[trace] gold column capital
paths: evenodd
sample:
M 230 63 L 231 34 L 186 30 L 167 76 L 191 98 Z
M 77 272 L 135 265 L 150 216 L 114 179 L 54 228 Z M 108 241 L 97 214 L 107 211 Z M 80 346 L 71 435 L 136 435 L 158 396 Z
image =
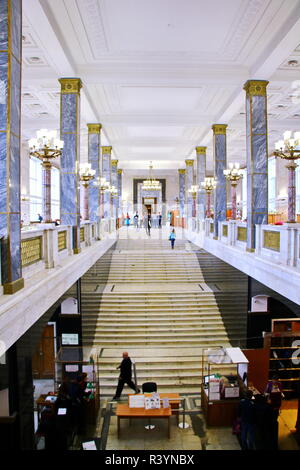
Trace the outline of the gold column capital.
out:
M 200 146 L 195 148 L 197 154 L 206 154 L 207 147 L 203 146 Z
M 269 81 L 263 80 L 248 80 L 244 85 L 243 89 L 246 91 L 247 95 L 252 96 L 266 96 L 267 92 L 267 86 L 269 83 Z
M 112 146 L 102 146 L 102 153 L 105 154 L 111 154 L 112 150 Z
M 186 159 L 188 160 L 185 160 L 186 166 L 193 166 L 194 164 L 194 160 L 190 159 Z
M 186 172 L 186 170 L 184 169 L 178 169 L 179 174 L 185 174 Z
M 226 130 L 228 126 L 227 124 L 213 124 L 212 127 L 214 135 L 218 135 L 222 134 L 226 135 Z
M 124 169 L 118 169 L 117 172 L 118 174 L 122 174 L 123 170 Z
M 102 128 L 102 125 L 99 123 L 95 124 L 87 124 L 88 129 L 88 133 L 91 134 L 99 134 Z
M 116 159 L 112 160 L 111 161 L 111 166 L 117 166 L 118 164 L 118 160 L 114 160 Z
M 64 94 L 79 94 L 81 89 L 83 85 L 81 79 L 77 78 L 60 78 L 59 81 L 61 85 L 61 93 Z

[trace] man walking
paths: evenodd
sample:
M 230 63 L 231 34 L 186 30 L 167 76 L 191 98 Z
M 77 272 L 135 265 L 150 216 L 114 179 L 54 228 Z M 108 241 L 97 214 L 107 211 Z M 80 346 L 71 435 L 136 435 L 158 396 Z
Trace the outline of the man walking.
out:
M 123 352 L 123 359 L 121 363 L 116 369 L 120 369 L 120 374 L 117 388 L 114 398 L 113 396 L 113 400 L 118 400 L 120 397 L 125 383 L 137 393 L 140 393 L 140 389 L 138 389 L 132 380 L 132 362 L 129 356 L 128 357 L 128 352 Z

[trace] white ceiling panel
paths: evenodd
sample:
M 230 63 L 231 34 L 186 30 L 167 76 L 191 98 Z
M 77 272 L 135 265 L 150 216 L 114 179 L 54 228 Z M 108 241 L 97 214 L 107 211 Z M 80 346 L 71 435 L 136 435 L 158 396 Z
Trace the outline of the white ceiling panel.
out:
M 222 49 L 224 42 L 227 38 L 228 32 L 245 4 L 245 0 L 231 0 L 226 2 L 226 8 L 224 8 L 224 0 L 197 0 L 151 0 L 132 0 L 128 1 L 120 0 L 105 0 L 99 3 L 104 5 L 106 25 L 109 32 L 109 49 L 114 52 L 127 51 L 158 52 L 193 51 L 217 54 Z M 202 18 L 205 9 L 205 22 Z M 222 15 L 217 14 L 222 8 Z
M 124 111 L 141 111 L 146 112 L 169 111 L 183 111 L 194 110 L 196 109 L 202 93 L 202 88 L 168 87 L 156 87 L 147 86 L 143 87 L 121 87 L 120 92 L 120 98 L 121 106 Z
M 170 137 L 179 138 L 183 135 L 184 127 L 174 126 L 155 126 L 157 127 L 151 126 L 127 126 L 128 137 L 141 137 L 166 138 Z

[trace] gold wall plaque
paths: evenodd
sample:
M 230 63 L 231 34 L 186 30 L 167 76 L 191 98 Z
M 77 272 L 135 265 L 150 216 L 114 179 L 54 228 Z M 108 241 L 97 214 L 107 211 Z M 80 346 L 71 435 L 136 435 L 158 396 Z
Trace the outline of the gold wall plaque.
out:
M 21 259 L 22 267 L 25 267 L 37 262 L 41 260 L 42 258 L 42 237 L 40 236 L 41 237 L 36 237 L 21 241 Z
M 102 153 L 105 154 L 111 154 L 112 148 L 111 146 L 102 146 Z
M 186 172 L 186 170 L 184 169 L 178 169 L 179 174 L 183 174 L 183 176 Z
M 196 153 L 199 154 L 206 154 L 207 147 L 199 146 L 201 147 L 198 147 L 194 148 L 196 149 Z
M 81 227 L 80 230 L 80 242 L 84 242 L 85 240 L 85 234 L 84 227 Z
M 246 242 L 247 240 L 247 228 L 245 227 L 238 227 L 237 232 L 237 240 L 239 241 Z
M 58 251 L 61 251 L 67 248 L 67 231 L 60 231 L 62 232 L 58 232 Z
M 92 237 L 95 238 L 95 227 L 96 226 L 92 225 Z
M 226 225 L 221 226 L 223 227 L 223 237 L 227 237 L 228 235 L 228 226 Z
M 213 124 L 212 127 L 214 135 L 226 134 L 226 130 L 228 126 L 227 124 Z
M 267 92 L 267 86 L 269 83 L 268 81 L 258 80 L 248 80 L 244 85 L 244 89 L 249 96 L 266 96 Z
M 81 79 L 77 78 L 65 78 L 63 79 L 59 79 L 59 81 L 61 85 L 61 93 L 64 94 L 71 94 L 80 93 L 80 89 L 82 88 L 82 83 Z
M 101 130 L 102 126 L 101 124 L 87 124 L 88 129 L 88 133 L 91 134 L 91 133 L 95 134 L 99 134 Z
M 213 233 L 214 231 L 214 223 L 210 223 L 210 233 Z
M 263 243 L 263 247 L 274 251 L 280 252 L 280 233 L 281 232 L 264 230 Z
M 186 161 L 185 159 L 186 166 L 193 166 L 194 164 L 194 160 L 188 159 Z

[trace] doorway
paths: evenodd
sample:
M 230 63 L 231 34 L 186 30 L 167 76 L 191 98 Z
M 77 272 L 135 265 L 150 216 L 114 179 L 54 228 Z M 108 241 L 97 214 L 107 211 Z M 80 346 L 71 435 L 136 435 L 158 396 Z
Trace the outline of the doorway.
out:
M 35 353 L 32 358 L 32 370 L 34 379 L 53 379 L 55 374 L 55 348 L 54 341 L 55 343 L 54 325 L 52 324 L 46 326 L 43 332 L 41 340 L 37 348 Z

